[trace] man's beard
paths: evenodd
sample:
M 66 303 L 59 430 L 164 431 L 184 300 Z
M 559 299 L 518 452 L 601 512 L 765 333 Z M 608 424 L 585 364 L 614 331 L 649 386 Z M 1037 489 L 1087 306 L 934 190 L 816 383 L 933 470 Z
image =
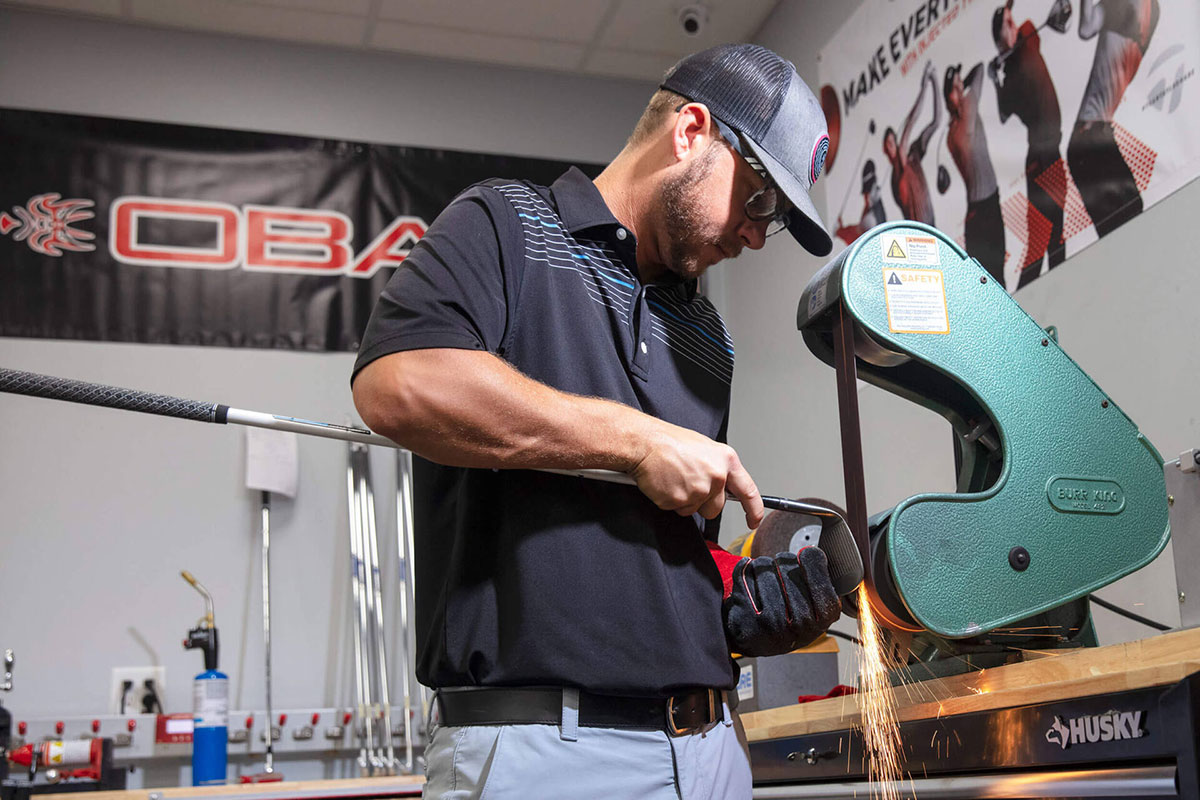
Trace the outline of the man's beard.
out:
M 701 262 L 701 255 L 706 246 L 714 247 L 733 258 L 741 249 L 739 242 L 727 240 L 720 230 L 706 223 L 704 211 L 706 204 L 700 187 L 710 175 L 719 155 L 719 143 L 714 142 L 680 174 L 664 179 L 659 192 L 659 210 L 665 223 L 667 237 L 666 248 L 666 265 L 670 271 L 684 278 L 697 278 L 710 264 Z

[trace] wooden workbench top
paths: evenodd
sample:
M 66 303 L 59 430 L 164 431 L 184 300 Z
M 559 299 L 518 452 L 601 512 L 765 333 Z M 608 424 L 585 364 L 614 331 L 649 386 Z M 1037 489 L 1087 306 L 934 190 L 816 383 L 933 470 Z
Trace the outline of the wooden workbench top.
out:
M 214 797 L 229 800 L 244 798 L 248 800 L 316 800 L 320 798 L 360 798 L 413 797 L 418 796 L 425 781 L 424 776 L 385 776 L 377 777 L 331 780 L 319 780 L 195 787 L 177 787 L 119 791 L 91 792 L 86 795 L 90 800 L 178 800 L 182 798 Z
M 899 722 L 1031 704 L 1176 682 L 1200 669 L 1200 628 L 1163 633 L 1146 639 L 1114 645 L 1060 652 L 1046 651 L 1030 655 L 1034 660 L 899 687 L 895 690 Z M 750 742 L 841 729 L 862 724 L 858 698 L 853 695 L 743 714 L 742 719 Z

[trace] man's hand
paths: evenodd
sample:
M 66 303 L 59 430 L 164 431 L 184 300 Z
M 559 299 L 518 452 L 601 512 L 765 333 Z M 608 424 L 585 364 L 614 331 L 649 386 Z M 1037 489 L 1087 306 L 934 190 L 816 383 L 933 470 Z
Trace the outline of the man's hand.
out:
M 934 83 L 936 89 L 936 71 L 931 60 L 927 60 L 925 64 L 923 75 L 923 80 L 928 80 Z
M 684 517 L 698 512 L 706 519 L 715 518 L 724 508 L 727 492 L 742 504 L 748 527 L 756 529 L 764 517 L 764 507 L 756 485 L 741 463 L 735 451 L 727 445 L 716 442 L 698 433 L 678 426 L 663 423 L 650 439 L 647 451 L 631 472 L 639 488 L 661 509 L 674 511 Z
M 779 655 L 809 644 L 830 627 L 842 613 L 840 600 L 832 584 L 825 554 L 819 548 L 810 546 L 801 550 L 799 554 L 781 553 L 775 557 L 741 558 L 733 567 L 731 584 L 723 605 L 724 624 L 729 646 L 733 652 L 751 656 Z

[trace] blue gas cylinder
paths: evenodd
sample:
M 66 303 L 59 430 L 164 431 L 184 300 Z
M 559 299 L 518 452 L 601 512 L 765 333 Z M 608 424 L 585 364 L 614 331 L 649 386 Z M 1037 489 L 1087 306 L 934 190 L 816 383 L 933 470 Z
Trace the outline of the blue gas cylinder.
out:
M 227 762 L 228 690 L 228 676 L 214 668 L 198 674 L 194 680 L 192 777 L 194 786 L 211 785 L 223 785 L 226 781 Z

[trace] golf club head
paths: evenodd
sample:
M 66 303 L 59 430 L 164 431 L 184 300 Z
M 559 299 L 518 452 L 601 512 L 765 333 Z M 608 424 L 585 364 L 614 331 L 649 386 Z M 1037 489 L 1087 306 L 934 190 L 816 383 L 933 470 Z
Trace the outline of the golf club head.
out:
M 945 194 L 949 188 L 951 183 L 950 175 L 947 169 L 944 165 L 938 165 L 936 184 L 939 194 Z
M 1072 15 L 1072 6 L 1069 0 L 1056 0 L 1047 19 L 1047 25 L 1059 33 L 1065 33 Z
M 764 520 L 751 544 L 751 556 L 774 555 L 783 552 L 796 552 L 806 546 L 815 545 L 826 554 L 832 583 L 839 596 L 852 595 L 864 579 L 864 568 L 859 549 L 843 513 L 834 505 L 819 499 L 788 500 L 783 498 L 763 496 L 764 505 L 768 508 L 789 513 L 785 519 Z

